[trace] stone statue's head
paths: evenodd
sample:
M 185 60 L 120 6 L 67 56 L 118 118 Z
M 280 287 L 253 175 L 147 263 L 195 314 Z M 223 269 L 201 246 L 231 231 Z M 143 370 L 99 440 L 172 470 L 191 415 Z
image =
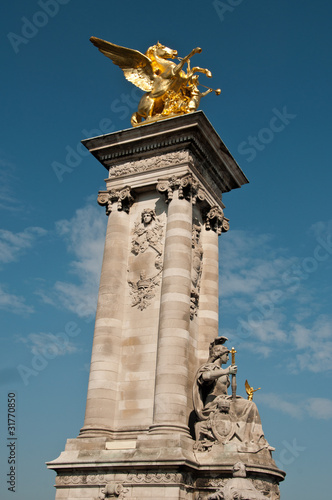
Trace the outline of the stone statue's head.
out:
M 151 224 L 149 223 L 156 219 L 156 212 L 152 209 L 154 208 L 145 208 L 142 213 L 141 216 L 141 221 L 145 224 Z
M 213 345 L 215 346 L 210 346 L 209 353 L 209 359 L 210 357 L 211 361 L 214 361 L 219 358 L 225 354 L 227 354 L 231 351 L 225 346 L 221 345 Z
M 227 347 L 223 345 L 228 339 L 227 337 L 221 336 L 216 338 L 215 338 L 213 342 L 210 343 L 209 350 L 209 358 L 213 361 L 219 358 L 224 354 L 229 353 L 230 351 Z
M 235 463 L 233 467 L 233 477 L 246 477 L 246 467 L 244 463 L 240 461 L 236 463 Z
M 141 222 L 147 225 L 148 224 L 149 224 L 153 221 L 151 220 L 155 220 L 156 215 L 154 209 L 144 209 L 141 214 Z

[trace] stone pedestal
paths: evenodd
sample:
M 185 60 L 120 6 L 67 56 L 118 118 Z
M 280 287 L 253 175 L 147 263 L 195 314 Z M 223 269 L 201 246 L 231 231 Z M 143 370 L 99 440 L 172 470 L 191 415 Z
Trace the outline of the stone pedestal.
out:
M 203 113 L 190 114 L 86 140 L 82 142 L 107 170 L 106 189 L 98 194 L 98 203 L 106 208 L 108 223 L 99 292 L 84 426 L 76 439 L 69 439 L 64 452 L 47 466 L 56 471 L 56 499 L 85 500 L 109 498 L 154 499 L 206 499 L 232 477 L 232 468 L 235 462 L 244 458 L 248 477 L 263 489 L 270 500 L 278 499 L 277 483 L 285 476 L 276 467 L 270 455 L 261 461 L 229 452 L 219 454 L 195 452 L 192 390 L 197 369 L 206 359 L 209 344 L 218 334 L 218 236 L 230 227 L 223 211 L 222 194 L 249 182 Z

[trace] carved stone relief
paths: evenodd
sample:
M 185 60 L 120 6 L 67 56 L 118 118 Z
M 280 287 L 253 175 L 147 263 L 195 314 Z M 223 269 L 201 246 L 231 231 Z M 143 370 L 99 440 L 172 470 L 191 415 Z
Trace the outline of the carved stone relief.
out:
M 130 489 L 124 487 L 121 483 L 117 483 L 111 482 L 104 485 L 106 486 L 102 488 L 101 492 L 98 497 L 97 500 L 104 500 L 108 498 L 115 498 L 122 499 L 126 498 L 126 494 L 129 490 Z
M 254 482 L 246 477 L 246 466 L 241 462 L 237 462 L 233 467 L 233 478 L 227 480 L 222 488 L 207 496 L 207 500 L 266 500 L 267 497 L 260 491 L 256 488 Z M 265 480 L 260 482 L 265 484 Z
M 128 272 L 129 272 L 129 277 L 128 281 L 132 298 L 132 307 L 136 307 L 142 311 L 150 304 L 156 293 L 155 288 L 160 284 L 163 265 L 163 252 L 164 224 L 156 215 L 154 209 L 146 209 L 141 212 L 140 220 L 135 223 L 132 238 L 131 251 L 134 257 L 130 260 Z
M 151 170 L 155 170 L 159 168 L 163 168 L 178 165 L 185 162 L 189 161 L 189 156 L 188 152 L 184 150 L 180 150 L 180 151 L 163 154 L 163 153 L 139 160 L 134 161 L 130 161 L 124 162 L 120 164 L 110 168 L 109 173 L 109 178 L 117 177 L 134 173 L 139 173 Z
M 201 227 L 197 224 L 193 224 L 192 235 L 192 271 L 191 275 L 192 283 L 191 291 L 190 308 L 190 317 L 192 321 L 197 314 L 199 305 L 199 298 L 201 282 L 202 270 L 203 249 L 200 241 L 201 231 Z
M 103 191 L 99 191 L 97 200 L 98 204 L 102 206 L 106 206 L 106 214 L 109 215 L 112 211 L 114 207 L 113 206 L 116 202 L 116 210 L 121 211 L 129 212 L 130 207 L 134 201 L 134 197 L 131 191 L 131 188 L 128 186 L 120 190 Z

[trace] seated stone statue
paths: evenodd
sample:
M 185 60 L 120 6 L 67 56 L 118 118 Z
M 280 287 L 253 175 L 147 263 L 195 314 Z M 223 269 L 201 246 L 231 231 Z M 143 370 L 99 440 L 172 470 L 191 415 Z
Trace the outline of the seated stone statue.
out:
M 235 399 L 228 395 L 227 389 L 230 385 L 230 375 L 237 374 L 237 366 L 222 367 L 229 359 L 229 349 L 223 345 L 227 339 L 226 337 L 219 337 L 210 344 L 208 361 L 200 367 L 197 373 L 194 385 L 193 398 L 197 422 L 195 426 L 196 440 L 195 448 L 199 451 L 210 450 L 214 444 L 222 445 L 225 451 L 249 453 L 256 453 L 264 449 L 273 450 L 265 439 L 258 410 L 255 404 L 237 395 Z

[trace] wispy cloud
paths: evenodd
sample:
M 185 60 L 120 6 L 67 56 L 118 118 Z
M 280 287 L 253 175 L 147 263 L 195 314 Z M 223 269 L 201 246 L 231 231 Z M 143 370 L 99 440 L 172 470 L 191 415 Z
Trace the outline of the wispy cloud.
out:
M 301 370 L 308 370 L 316 373 L 324 371 L 332 370 L 332 317 L 325 315 L 320 315 L 312 322 L 306 326 L 299 324 L 295 324 L 291 332 L 291 337 L 296 348 L 299 352 L 296 356 L 296 360 L 291 364 L 291 368 L 295 373 Z
M 25 337 L 17 337 L 16 340 L 18 342 L 24 343 L 33 355 L 40 355 L 50 357 L 54 357 L 67 354 L 69 354 L 79 351 L 76 345 L 68 339 L 63 340 L 63 336 L 57 336 L 51 333 L 42 333 L 32 333 Z
M 62 306 L 81 317 L 89 318 L 95 314 L 104 244 L 107 219 L 104 214 L 105 213 L 89 201 L 85 207 L 77 210 L 71 219 L 58 221 L 56 225 L 57 234 L 66 242 L 68 253 L 74 257 L 69 264 L 68 269 L 68 273 L 74 278 L 70 281 L 59 281 L 55 283 L 53 291 L 49 293 L 43 292 L 38 292 L 44 302 L 61 304 Z
M 38 227 L 27 227 L 24 231 L 16 233 L 4 229 L 0 229 L 0 263 L 6 264 L 10 262 L 17 261 L 19 257 L 23 252 L 32 247 L 37 238 L 45 235 L 48 232 L 42 228 Z
M 12 294 L 7 291 L 4 286 L 0 284 L 0 309 L 10 312 L 15 314 L 24 315 L 34 312 L 33 308 L 25 303 L 24 297 Z
M 285 397 L 272 393 L 267 394 L 261 393 L 256 398 L 259 404 L 263 404 L 276 411 L 278 411 L 288 415 L 294 418 L 301 419 L 307 417 L 322 420 L 327 420 L 332 418 L 332 400 L 327 398 L 307 398 L 304 396 L 299 394 Z
M 273 236 L 267 234 L 263 235 L 250 233 L 246 231 L 234 231 L 224 238 L 221 265 L 221 321 L 227 324 L 227 335 L 241 344 L 241 348 L 246 348 L 259 354 L 263 357 L 269 357 L 278 348 L 283 348 L 286 344 L 292 352 L 292 358 L 286 366 L 294 373 L 304 370 L 315 372 L 332 370 L 332 318 L 324 313 L 321 289 L 312 284 L 311 276 L 319 268 L 327 269 L 331 267 L 332 259 L 332 241 L 329 248 L 332 231 L 332 223 L 319 222 L 315 226 L 316 240 L 312 241 L 307 256 L 303 258 L 292 255 L 289 250 L 276 246 Z M 331 285 L 326 284 L 323 299 L 332 291 Z

